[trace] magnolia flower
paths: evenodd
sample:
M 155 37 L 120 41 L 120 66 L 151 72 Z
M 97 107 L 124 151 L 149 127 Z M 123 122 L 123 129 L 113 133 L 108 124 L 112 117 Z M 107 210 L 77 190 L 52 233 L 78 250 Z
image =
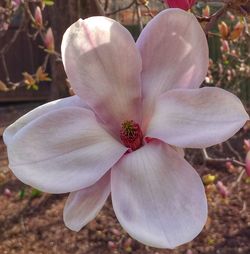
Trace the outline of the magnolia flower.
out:
M 72 230 L 78 231 L 97 215 L 111 192 L 113 208 L 120 223 L 131 236 L 141 242 L 151 246 L 162 248 L 173 248 L 191 240 L 202 230 L 207 218 L 207 204 L 203 185 L 198 173 L 184 160 L 180 147 L 202 148 L 223 142 L 239 130 L 249 118 L 239 99 L 232 94 L 221 89 L 209 87 L 198 89 L 207 72 L 208 62 L 208 47 L 204 33 L 196 19 L 193 15 L 179 9 L 169 9 L 162 12 L 150 21 L 142 32 L 136 44 L 128 31 L 114 20 L 104 17 L 93 17 L 83 20 L 79 20 L 68 28 L 63 37 L 62 46 L 62 58 L 67 76 L 77 95 L 45 104 L 22 117 L 4 131 L 4 140 L 8 149 L 9 165 L 16 176 L 25 183 L 43 191 L 51 193 L 70 193 L 63 213 L 65 224 Z
M 188 10 L 195 4 L 196 0 L 164 0 L 167 5 L 171 8 L 179 8 L 184 10 Z

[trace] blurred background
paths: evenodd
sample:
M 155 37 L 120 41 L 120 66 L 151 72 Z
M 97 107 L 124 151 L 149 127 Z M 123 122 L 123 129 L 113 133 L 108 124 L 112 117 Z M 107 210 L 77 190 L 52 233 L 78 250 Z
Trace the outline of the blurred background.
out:
M 104 15 L 120 22 L 128 29 L 136 40 L 144 26 L 159 12 L 169 7 L 167 1 L 153 0 L 0 0 L 0 253 L 6 254 L 19 253 L 31 254 L 69 253 L 80 254 L 85 253 L 98 254 L 115 253 L 160 254 L 164 253 L 183 254 L 227 254 L 250 254 L 250 203 L 249 199 L 250 171 L 246 166 L 246 156 L 250 157 L 250 126 L 249 122 L 233 137 L 229 141 L 205 150 L 185 149 L 186 159 L 195 167 L 202 178 L 205 186 L 209 203 L 209 218 L 203 231 L 195 240 L 174 250 L 159 250 L 145 246 L 130 238 L 120 226 L 113 212 L 110 199 L 96 219 L 78 233 L 73 232 L 66 228 L 62 220 L 62 212 L 67 195 L 50 195 L 22 184 L 9 170 L 6 150 L 2 138 L 3 130 L 18 118 L 35 107 L 52 100 L 69 96 L 73 94 L 63 68 L 60 50 L 62 35 L 69 26 L 78 19 L 99 15 Z M 248 112 L 250 108 L 250 42 L 249 23 L 250 1 L 244 0 L 204 1 L 195 1 L 190 11 L 194 13 L 203 28 L 209 42 L 210 58 L 208 74 L 202 85 L 221 87 L 239 96 Z

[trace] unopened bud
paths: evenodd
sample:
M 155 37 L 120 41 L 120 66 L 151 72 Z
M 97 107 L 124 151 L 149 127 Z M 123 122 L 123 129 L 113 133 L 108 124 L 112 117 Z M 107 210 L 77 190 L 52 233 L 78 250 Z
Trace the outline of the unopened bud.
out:
M 244 28 L 244 24 L 243 23 L 239 21 L 234 27 L 233 31 L 230 33 L 230 39 L 232 40 L 236 40 L 240 38 L 238 37 L 240 37 L 242 33 Z
M 43 25 L 43 21 L 42 14 L 41 10 L 39 6 L 37 6 L 35 10 L 35 25 L 38 27 L 42 27 Z
M 210 15 L 210 6 L 208 5 L 206 5 L 206 7 L 202 9 L 202 15 L 205 17 L 209 17 Z
M 248 139 L 244 139 L 244 143 L 243 147 L 246 152 L 250 151 L 250 139 L 246 140 Z
M 227 40 L 221 40 L 221 51 L 226 53 L 230 52 L 230 49 L 229 44 Z
M 225 165 L 228 171 L 228 172 L 233 173 L 235 172 L 235 168 L 233 164 L 229 161 L 228 162 L 227 161 Z
M 229 28 L 227 24 L 223 21 L 218 25 L 219 32 L 221 36 L 223 39 L 227 39 L 227 38 L 229 34 Z
M 44 43 L 46 47 L 48 50 L 53 52 L 55 48 L 54 42 L 54 38 L 53 33 L 51 28 L 49 28 L 46 33 Z
M 5 188 L 4 191 L 4 195 L 7 197 L 11 197 L 12 193 L 10 190 L 11 189 Z
M 220 181 L 218 181 L 216 185 L 217 188 L 222 197 L 225 198 L 229 196 L 229 191 L 227 187 Z
M 112 241 L 108 241 L 108 247 L 113 250 L 116 249 L 116 244 Z
M 250 151 L 248 151 L 246 157 L 246 172 L 249 177 L 250 175 Z

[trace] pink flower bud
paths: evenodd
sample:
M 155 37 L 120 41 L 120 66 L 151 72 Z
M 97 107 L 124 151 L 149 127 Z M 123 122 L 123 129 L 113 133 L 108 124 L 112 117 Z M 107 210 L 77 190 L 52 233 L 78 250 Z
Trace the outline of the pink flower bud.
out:
M 229 191 L 227 187 L 220 181 L 218 181 L 216 185 L 217 188 L 222 197 L 225 198 L 228 196 L 229 196 Z
M 21 3 L 21 0 L 12 0 L 11 4 L 12 4 L 14 11 L 16 11 L 19 7 Z
M 108 241 L 108 247 L 113 250 L 116 249 L 117 246 L 116 245 L 113 241 Z
M 10 189 L 6 188 L 4 190 L 4 195 L 7 197 L 11 197 L 12 193 L 11 193 Z
M 250 149 L 247 153 L 246 158 L 246 172 L 249 177 L 250 175 Z
M 42 14 L 41 10 L 39 6 L 37 6 L 35 10 L 35 22 L 38 27 L 41 27 L 43 25 L 43 21 Z
M 196 0 L 165 0 L 165 3 L 171 8 L 179 8 L 184 10 L 188 10 L 194 5 L 195 1 Z
M 221 46 L 222 44 L 221 49 L 221 51 L 226 53 L 230 52 L 230 49 L 229 44 L 227 40 L 221 40 Z
M 205 17 L 209 17 L 210 15 L 210 6 L 208 5 L 206 5 L 206 7 L 202 9 L 202 15 Z
M 244 139 L 244 143 L 243 148 L 244 148 L 246 152 L 250 151 L 250 139 L 246 140 L 247 139 Z
M 54 51 L 55 48 L 54 43 L 54 38 L 53 33 L 51 28 L 50 27 L 47 31 L 47 34 L 46 32 L 44 43 L 46 48 L 51 51 Z

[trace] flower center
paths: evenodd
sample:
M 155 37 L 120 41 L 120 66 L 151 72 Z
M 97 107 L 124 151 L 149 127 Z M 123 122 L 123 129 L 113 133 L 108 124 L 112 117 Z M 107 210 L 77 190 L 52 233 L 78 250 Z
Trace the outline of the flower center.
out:
M 120 138 L 124 145 L 129 148 L 133 151 L 136 150 L 142 146 L 143 140 L 143 135 L 140 126 L 132 120 L 130 120 L 122 123 L 122 127 L 120 131 Z

